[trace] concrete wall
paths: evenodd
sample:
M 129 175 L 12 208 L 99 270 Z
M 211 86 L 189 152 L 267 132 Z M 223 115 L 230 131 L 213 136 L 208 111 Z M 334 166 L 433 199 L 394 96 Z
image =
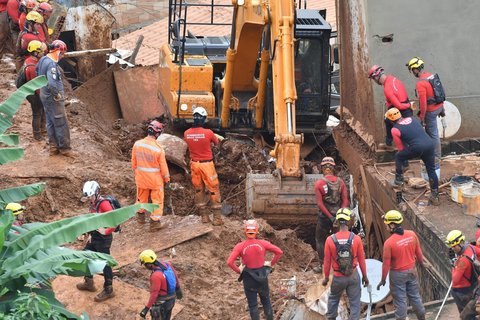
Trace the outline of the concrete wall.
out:
M 480 87 L 478 83 L 478 70 L 480 70 L 480 42 L 478 41 L 480 6 L 477 0 L 452 1 L 448 0 L 337 0 L 338 12 L 338 21 L 341 45 L 341 57 L 342 105 L 346 106 L 369 133 L 377 143 L 383 142 L 384 134 L 382 123 L 384 108 L 383 88 L 366 79 L 369 67 L 374 64 L 381 64 L 388 73 L 393 74 L 405 83 L 411 99 L 415 99 L 414 91 L 415 79 L 407 70 L 405 63 L 414 56 L 420 56 L 426 63 L 425 70 L 439 74 L 447 95 L 447 99 L 458 107 L 462 117 L 462 125 L 458 133 L 449 140 L 457 140 L 469 137 L 480 137 L 480 127 L 478 123 L 478 105 L 480 105 Z M 382 42 L 381 36 L 393 34 L 393 42 Z

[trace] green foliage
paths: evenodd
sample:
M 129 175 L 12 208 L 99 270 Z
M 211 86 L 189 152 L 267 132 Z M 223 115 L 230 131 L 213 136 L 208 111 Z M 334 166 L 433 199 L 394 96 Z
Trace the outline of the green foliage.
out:
M 5 320 L 18 320 L 22 319 L 27 320 L 58 320 L 69 319 L 52 307 L 46 298 L 34 292 L 26 293 L 22 293 L 20 292 L 12 308 L 9 313 L 3 316 L 0 316 L 0 319 Z

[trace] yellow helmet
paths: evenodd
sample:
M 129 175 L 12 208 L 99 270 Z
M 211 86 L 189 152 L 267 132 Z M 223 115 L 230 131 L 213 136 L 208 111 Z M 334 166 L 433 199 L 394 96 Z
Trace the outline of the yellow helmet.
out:
M 43 16 L 39 13 L 35 11 L 30 11 L 26 16 L 26 20 L 29 21 L 33 21 L 36 23 L 42 24 L 44 21 L 44 20 Z
M 351 215 L 352 215 L 351 211 L 347 208 L 340 208 L 337 212 L 335 217 L 337 221 L 339 220 L 343 220 L 346 222 L 347 222 L 351 220 Z
M 449 247 L 453 247 L 460 244 L 461 242 L 465 240 L 465 235 L 459 230 L 453 230 L 449 232 L 446 238 L 446 243 Z
M 156 261 L 157 257 L 154 251 L 149 249 L 142 251 L 139 256 L 139 261 L 140 259 L 141 264 L 149 263 L 153 263 Z
M 33 40 L 29 42 L 27 49 L 27 51 L 32 53 L 33 52 L 41 53 L 43 50 L 43 43 L 40 41 L 37 40 Z
M 395 210 L 390 210 L 383 216 L 384 222 L 387 225 L 392 223 L 397 224 L 401 224 L 403 221 L 403 217 L 401 213 L 399 211 Z
M 8 203 L 6 207 L 5 206 L 5 210 L 10 210 L 15 216 L 21 214 L 22 214 L 25 209 L 25 207 L 24 207 L 18 203 Z
M 399 110 L 396 108 L 391 108 L 385 113 L 385 117 L 390 120 L 393 121 L 395 121 L 401 118 L 401 114 Z
M 424 61 L 422 60 L 418 57 L 415 57 L 410 60 L 409 61 L 406 65 L 410 72 L 413 69 L 422 69 L 424 65 Z

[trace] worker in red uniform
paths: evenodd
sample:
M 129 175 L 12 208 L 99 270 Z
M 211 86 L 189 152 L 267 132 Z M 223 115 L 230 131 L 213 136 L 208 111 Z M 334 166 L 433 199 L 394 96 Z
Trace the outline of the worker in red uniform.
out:
M 33 136 L 35 140 L 42 140 L 42 131 L 46 132 L 46 120 L 43 105 L 40 99 L 40 90 L 36 90 L 36 92 L 32 95 L 27 96 L 27 100 L 28 100 L 31 106 L 32 112 L 32 124 Z M 24 65 L 25 78 L 27 82 L 33 79 L 37 76 L 36 70 L 36 66 L 39 60 L 44 54 L 45 44 L 37 40 L 34 40 L 29 42 L 27 49 L 28 53 L 25 60 Z
M 25 59 L 28 54 L 27 50 L 28 46 L 31 41 L 36 40 L 45 43 L 39 35 L 40 34 L 36 31 L 36 26 L 43 23 L 43 18 L 38 12 L 32 11 L 26 15 L 26 21 L 24 29 L 20 32 L 19 36 L 19 40 L 16 45 L 16 54 L 15 61 L 18 71 L 23 66 Z
M 109 228 L 100 228 L 89 233 L 87 243 L 84 250 L 88 250 L 101 253 L 110 254 L 110 251 L 114 233 L 116 229 L 114 226 Z M 100 194 L 100 185 L 95 181 L 87 181 L 83 187 L 83 196 L 89 198 L 90 202 L 89 213 L 105 213 L 113 210 L 113 208 L 109 201 L 103 198 Z M 112 268 L 106 264 L 103 270 L 104 280 L 103 290 L 99 294 L 95 296 L 94 301 L 98 302 L 102 302 L 115 296 L 113 289 L 113 273 Z M 76 285 L 77 289 L 85 291 L 95 292 L 97 290 L 94 283 L 93 276 L 85 276 L 83 282 Z
M 44 2 L 39 4 L 36 10 L 37 12 L 41 14 L 44 20 L 45 21 L 41 24 L 37 26 L 37 31 L 39 34 L 41 39 L 42 37 L 46 43 L 50 43 L 51 39 L 47 22 L 51 15 L 53 11 L 52 5 L 51 7 L 50 3 Z
M 257 297 L 258 294 L 264 310 L 265 319 L 269 320 L 273 320 L 273 311 L 270 299 L 270 294 L 268 280 L 268 276 L 271 272 L 274 265 L 278 262 L 284 252 L 278 247 L 265 240 L 256 239 L 260 228 L 257 221 L 252 219 L 244 221 L 244 231 L 248 240 L 239 243 L 234 247 L 227 261 L 228 266 L 234 271 L 240 275 L 238 282 L 243 280 L 244 290 L 248 304 L 250 316 L 252 320 L 260 320 Z M 266 252 L 271 252 L 275 255 L 271 261 L 265 261 Z M 235 262 L 238 257 L 241 257 L 241 263 L 238 267 Z
M 349 230 L 349 223 L 352 218 L 352 214 L 350 210 L 346 208 L 340 208 L 336 214 L 336 220 L 339 225 L 339 231 L 333 235 L 329 236 L 325 243 L 324 278 L 322 282 L 323 287 L 327 285 L 329 281 L 330 270 L 333 266 L 333 278 L 331 286 L 331 291 L 328 298 L 326 318 L 329 320 L 333 320 L 337 318 L 340 299 L 345 290 L 349 300 L 350 312 L 349 320 L 360 319 L 360 314 L 361 282 L 366 287 L 370 284 L 366 272 L 366 268 L 365 255 L 361 238 Z M 356 269 L 359 265 L 362 273 L 362 280 L 360 281 L 358 273 Z
M 13 51 L 12 52 L 15 58 L 17 57 L 16 46 L 19 33 L 21 31 L 19 28 L 19 19 L 20 11 L 19 13 L 20 5 L 20 0 L 8 0 L 6 7 L 9 28 L 9 32 L 11 47 Z M 22 64 L 16 64 L 16 71 L 18 72 Z
M 413 231 L 402 229 L 403 215 L 396 210 L 389 210 L 383 217 L 385 224 L 392 235 L 384 243 L 383 255 L 382 276 L 381 281 L 377 286 L 377 290 L 386 283 L 387 274 L 389 274 L 390 284 L 390 289 L 393 299 L 393 303 L 395 307 L 395 318 L 405 320 L 407 316 L 407 298 L 416 315 L 418 320 L 425 320 L 425 311 L 420 294 L 415 262 L 417 262 L 423 265 L 423 255 L 417 235 Z
M 385 105 L 387 110 L 394 107 L 401 111 L 402 117 L 409 117 L 413 116 L 413 112 L 407 92 L 403 83 L 398 79 L 392 75 L 386 75 L 383 67 L 377 65 L 373 65 L 369 72 L 369 78 L 374 80 L 378 85 L 382 85 L 383 87 L 385 99 Z M 394 125 L 385 117 L 386 134 L 385 145 L 387 147 L 392 147 L 393 139 L 391 135 L 391 129 Z
M 403 118 L 399 110 L 395 108 L 391 108 L 386 112 L 385 117 L 391 121 L 394 125 L 391 131 L 391 133 L 398 151 L 395 155 L 396 172 L 393 184 L 399 186 L 404 183 L 404 179 L 403 174 L 406 162 L 410 159 L 417 158 L 421 158 L 426 168 L 429 179 L 431 192 L 429 200 L 429 203 L 438 206 L 439 204 L 438 177 L 435 171 L 434 146 L 434 142 L 425 132 L 419 121 L 413 117 L 409 117 Z
M 137 199 L 136 203 L 148 203 L 150 198 L 152 203 L 160 206 L 152 212 L 150 216 L 150 228 L 153 232 L 166 226 L 160 221 L 163 215 L 164 203 L 164 185 L 170 183 L 170 175 L 163 147 L 158 143 L 157 139 L 163 131 L 163 124 L 155 120 L 149 123 L 147 130 L 147 137 L 140 140 L 136 141 L 133 147 L 131 161 L 133 169 L 135 173 L 135 179 L 137 190 Z M 137 212 L 137 218 L 140 223 L 145 223 L 145 217 L 146 211 L 143 209 Z
M 4 53 L 8 51 L 13 50 L 11 41 L 10 36 L 10 29 L 8 19 L 7 8 L 7 4 L 8 0 L 0 0 L 0 60 L 3 56 L 3 52 Z
M 19 9 L 20 12 L 19 17 L 19 26 L 20 32 L 24 30 L 26 19 L 27 14 L 33 10 L 34 10 L 37 4 L 38 3 L 34 0 L 27 0 L 23 2 L 22 2 Z
M 324 246 L 326 238 L 331 234 L 336 212 L 341 208 L 345 208 L 349 207 L 349 202 L 347 189 L 343 180 L 339 177 L 335 176 L 334 172 L 335 168 L 335 162 L 333 158 L 329 157 L 324 157 L 320 164 L 323 177 L 316 182 L 314 187 L 317 205 L 319 209 L 317 216 L 318 216 L 315 234 L 316 248 L 319 259 L 319 265 L 313 268 L 313 271 L 317 273 L 321 273 L 324 260 Z
M 147 303 L 140 313 L 141 318 L 146 318 L 148 311 L 150 311 L 151 319 L 154 320 L 170 320 L 176 299 L 182 299 L 183 295 L 176 271 L 170 263 L 157 261 L 157 256 L 153 250 L 148 249 L 140 253 L 139 258 L 140 262 L 144 267 L 152 272 L 150 278 L 150 296 Z
M 435 104 L 433 87 L 428 80 L 434 77 L 434 75 L 424 70 L 424 61 L 417 57 L 413 57 L 406 65 L 409 70 L 415 77 L 419 79 L 416 84 L 416 91 L 419 101 L 419 117 L 421 122 L 425 124 L 425 129 L 427 133 L 435 142 L 435 158 L 436 168 L 439 168 L 441 156 L 441 143 L 437 123 L 437 117 L 444 117 L 445 114 L 443 102 Z
M 452 270 L 452 295 L 457 306 L 459 313 L 463 311 L 468 302 L 472 299 L 476 285 L 478 281 L 475 277 L 475 273 L 473 269 L 473 260 L 480 258 L 480 249 L 465 243 L 465 236 L 460 230 L 452 230 L 447 234 L 446 241 L 447 245 L 454 251 L 456 260 L 455 261 Z
M 213 212 L 213 225 L 222 225 L 223 222 L 220 211 L 221 207 L 221 198 L 219 181 L 215 168 L 211 146 L 212 144 L 216 146 L 219 142 L 218 136 L 214 134 L 212 130 L 203 127 L 207 118 L 207 111 L 202 107 L 198 106 L 193 109 L 193 127 L 184 132 L 184 139 L 187 143 L 190 155 L 190 165 L 192 181 L 195 191 L 195 196 L 194 201 L 196 206 L 199 210 L 201 217 L 203 223 L 210 223 L 209 212 L 206 207 L 208 202 Z M 205 198 L 205 188 L 210 192 L 210 201 Z

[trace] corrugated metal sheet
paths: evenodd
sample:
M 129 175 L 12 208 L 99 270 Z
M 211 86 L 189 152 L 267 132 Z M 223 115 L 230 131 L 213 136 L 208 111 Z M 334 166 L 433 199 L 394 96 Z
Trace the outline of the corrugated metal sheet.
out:
M 140 50 L 136 59 L 136 63 L 142 65 L 153 65 L 159 63 L 159 50 L 163 44 L 168 42 L 168 17 L 155 23 L 121 37 L 114 42 L 114 47 L 120 49 L 133 50 L 139 35 L 143 35 L 144 39 Z M 323 9 L 327 9 L 327 21 L 331 24 L 333 29 L 336 30 L 336 21 L 335 0 L 311 0 L 307 2 L 307 8 Z M 190 31 L 195 35 L 210 36 L 230 35 L 230 26 L 199 25 L 190 27 Z M 209 8 L 205 7 L 188 11 L 186 19 L 190 22 L 207 22 L 210 16 L 210 12 Z M 232 18 L 232 8 L 217 8 L 214 23 L 230 23 Z M 231 4 L 231 0 L 216 0 L 215 4 Z

